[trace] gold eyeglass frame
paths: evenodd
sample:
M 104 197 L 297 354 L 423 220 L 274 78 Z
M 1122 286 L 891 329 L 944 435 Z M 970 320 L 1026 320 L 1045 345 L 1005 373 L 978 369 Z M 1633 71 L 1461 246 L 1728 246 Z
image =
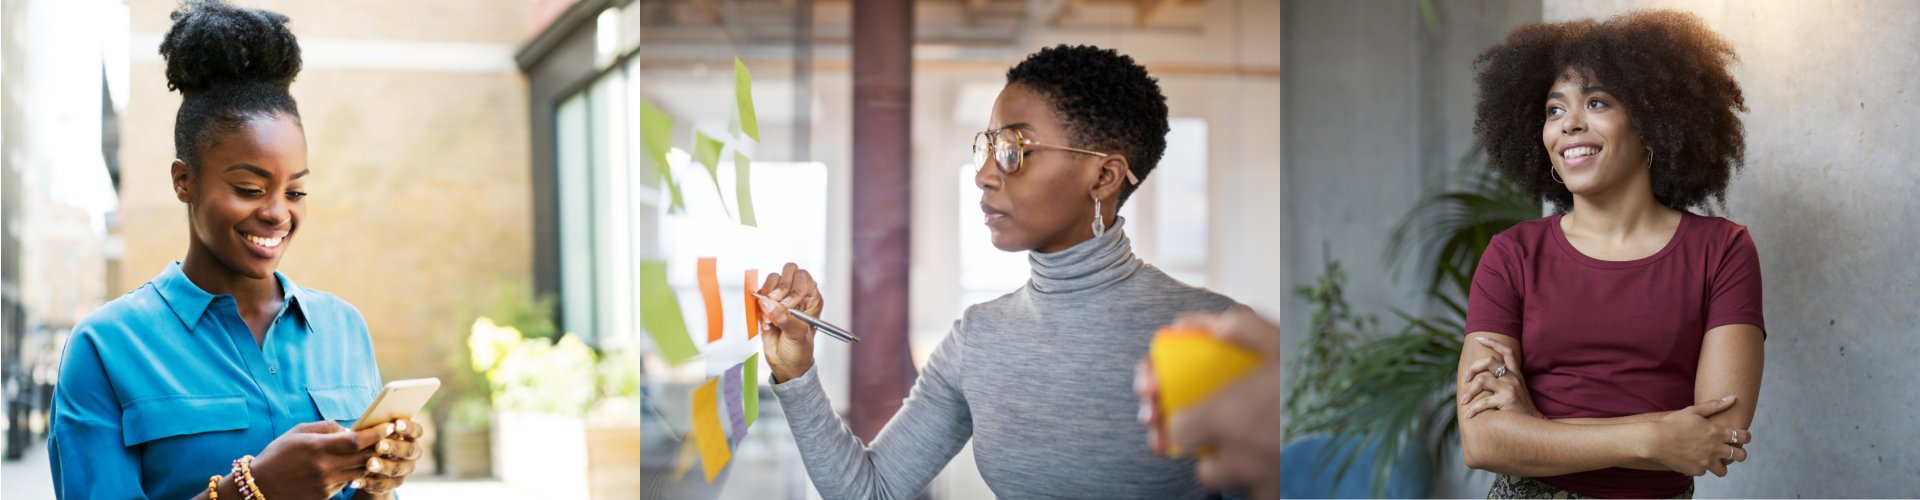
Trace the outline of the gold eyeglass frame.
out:
M 1013 145 L 1048 148 L 1093 155 L 1104 158 L 1110 154 L 1062 146 L 1039 143 L 1028 139 L 1016 128 L 1001 128 L 976 133 L 973 143 L 974 166 L 977 171 L 985 166 L 986 161 L 991 159 L 1004 175 L 1012 175 L 1024 167 L 1024 159 L 1030 151 L 1019 151 L 1011 168 L 994 154 L 998 135 L 1004 133 L 1013 133 Z M 1130 183 L 1136 185 L 1140 182 L 1130 169 L 1122 169 Z M 983 153 L 979 145 L 983 136 L 986 140 L 987 151 Z

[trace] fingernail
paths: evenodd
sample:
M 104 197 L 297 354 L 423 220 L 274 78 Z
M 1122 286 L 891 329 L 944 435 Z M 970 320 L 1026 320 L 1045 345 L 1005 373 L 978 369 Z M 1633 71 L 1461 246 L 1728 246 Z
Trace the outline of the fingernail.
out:
M 402 432 L 406 429 L 407 423 L 406 425 L 406 420 L 400 420 L 395 422 L 396 430 Z
M 1475 339 L 1481 343 L 1486 344 L 1490 342 L 1487 338 L 1483 337 L 1479 337 Z
M 770 313 L 774 311 L 774 306 L 772 302 L 765 299 L 761 299 L 760 301 L 764 311 Z
M 1723 397 L 1722 401 L 1727 401 L 1729 402 L 1735 400 L 1735 396 L 1729 396 L 1724 398 Z
M 382 435 L 392 435 L 394 431 L 394 423 L 387 423 L 383 428 Z
M 390 446 L 386 441 L 382 441 L 378 443 L 376 450 L 377 453 L 383 455 L 388 454 Z
M 354 489 L 358 489 L 362 488 L 363 484 L 362 480 L 356 479 L 350 482 L 350 487 Z
M 1139 408 L 1137 419 L 1139 423 L 1145 423 L 1150 419 L 1151 413 L 1151 408 L 1143 403 Z
M 377 458 L 369 458 L 368 464 L 367 468 L 369 472 L 378 472 L 380 468 L 379 462 Z

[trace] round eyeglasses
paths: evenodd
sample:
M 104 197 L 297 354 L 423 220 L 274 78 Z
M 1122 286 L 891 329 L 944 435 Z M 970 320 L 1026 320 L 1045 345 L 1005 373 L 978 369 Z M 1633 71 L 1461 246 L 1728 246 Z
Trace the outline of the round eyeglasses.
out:
M 985 167 L 990 158 L 999 170 L 1006 175 L 1016 174 L 1023 166 L 1025 157 L 1029 153 L 1022 147 L 1038 147 L 1062 150 L 1092 155 L 1099 157 L 1108 157 L 1108 153 L 1103 153 L 1061 146 L 1038 143 L 1024 138 L 1020 131 L 1014 128 L 1003 128 L 976 133 L 973 143 L 973 165 L 976 171 Z M 1128 169 L 1122 169 L 1130 183 L 1138 184 L 1140 180 Z

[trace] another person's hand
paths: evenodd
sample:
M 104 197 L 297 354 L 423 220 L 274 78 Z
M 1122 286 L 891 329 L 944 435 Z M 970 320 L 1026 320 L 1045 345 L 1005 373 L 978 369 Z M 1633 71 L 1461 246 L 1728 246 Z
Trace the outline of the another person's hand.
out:
M 249 468 L 263 493 L 271 498 L 285 500 L 321 500 L 332 496 L 366 473 L 367 460 L 375 455 L 374 445 L 380 438 L 380 427 L 352 433 L 332 420 L 299 424 L 277 438 L 258 454 Z
M 788 312 L 790 308 L 818 318 L 824 304 L 816 283 L 807 271 L 800 269 L 793 263 L 787 263 L 781 272 L 768 274 L 758 293 L 774 300 L 758 299 L 762 308 L 761 323 L 763 350 L 775 381 L 781 383 L 803 375 L 813 366 L 813 327 Z
M 1736 398 L 1730 396 L 1724 399 L 1708 401 L 1673 412 L 1653 424 L 1654 431 L 1648 442 L 1644 458 L 1657 462 L 1675 471 L 1698 477 L 1708 471 L 1723 478 L 1726 474 L 1729 461 L 1742 462 L 1748 457 L 1741 445 L 1751 442 L 1752 436 L 1749 432 L 1719 425 L 1706 419 L 1711 416 L 1732 406 Z
M 366 476 L 353 481 L 350 485 L 370 495 L 379 495 L 390 493 L 404 482 L 406 477 L 414 471 L 416 462 L 426 451 L 416 444 L 424 431 L 423 427 L 406 419 L 400 419 L 361 432 L 375 432 L 380 438 L 374 447 L 375 456 L 368 458 L 365 464 Z
M 1172 417 L 1167 426 L 1167 436 L 1159 432 L 1161 421 L 1167 417 L 1160 414 L 1154 402 L 1158 391 L 1148 361 L 1142 360 L 1136 375 L 1136 390 L 1142 401 L 1142 423 L 1149 428 L 1149 440 L 1155 453 L 1163 455 L 1169 441 L 1189 450 L 1211 444 L 1214 454 L 1198 460 L 1195 471 L 1202 484 L 1210 489 L 1245 488 L 1256 498 L 1278 498 L 1281 443 L 1280 332 L 1278 326 L 1261 318 L 1243 306 L 1221 314 L 1189 313 L 1181 316 L 1172 326 L 1208 330 L 1217 337 L 1250 349 L 1263 357 L 1261 366 L 1208 398 Z
M 1538 418 L 1544 418 L 1534 405 L 1521 370 L 1521 358 L 1506 345 L 1482 337 L 1472 339 L 1493 350 L 1494 355 L 1473 362 L 1462 376 L 1463 380 L 1457 390 L 1457 402 L 1462 406 L 1466 406 L 1465 417 L 1470 418 L 1486 410 L 1500 410 L 1518 413 Z M 1503 367 L 1505 372 L 1496 377 L 1497 369 Z

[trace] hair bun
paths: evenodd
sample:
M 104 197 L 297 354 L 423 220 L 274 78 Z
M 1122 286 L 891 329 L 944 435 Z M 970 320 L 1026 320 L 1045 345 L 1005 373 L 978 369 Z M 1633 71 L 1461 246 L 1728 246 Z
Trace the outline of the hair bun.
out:
M 236 7 L 221 0 L 184 0 L 170 16 L 173 21 L 158 50 L 167 62 L 166 73 L 169 88 L 186 94 L 197 93 L 228 84 L 271 83 L 283 88 L 290 85 L 302 66 L 300 49 L 295 37 L 285 25 L 290 18 L 271 11 Z

